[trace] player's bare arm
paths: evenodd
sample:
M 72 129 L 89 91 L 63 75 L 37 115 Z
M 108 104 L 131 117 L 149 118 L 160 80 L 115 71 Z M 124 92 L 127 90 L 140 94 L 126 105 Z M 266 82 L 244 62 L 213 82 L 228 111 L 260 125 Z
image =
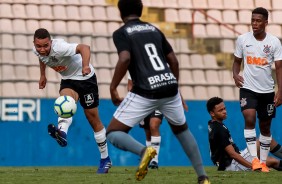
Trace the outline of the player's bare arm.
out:
M 186 112 L 188 112 L 188 106 L 185 101 L 181 93 L 180 94 L 181 98 L 183 107 Z
M 233 74 L 233 78 L 236 86 L 239 88 L 243 86 L 244 80 L 242 76 L 240 74 L 239 76 L 242 60 L 242 58 L 237 58 L 239 57 L 234 56 L 234 60 L 232 68 Z
M 132 89 L 133 85 L 133 84 L 132 80 L 127 79 L 129 80 L 128 81 L 127 90 L 130 91 Z
M 280 106 L 282 103 L 282 61 L 280 60 L 281 61 L 276 61 L 275 63 L 276 73 L 276 77 L 278 88 L 278 90 L 276 94 L 275 95 L 274 102 L 276 107 Z
M 39 85 L 39 89 L 41 89 L 45 88 L 47 81 L 45 70 L 46 70 L 46 65 L 42 62 L 39 60 L 40 68 L 40 74 Z
M 231 158 L 235 160 L 239 163 L 248 168 L 252 168 L 252 164 L 246 160 L 239 154 L 235 151 L 234 147 L 231 144 L 227 146 L 226 145 L 225 150 Z
M 78 44 L 76 48 L 76 53 L 77 53 L 81 54 L 82 60 L 82 75 L 84 76 L 89 74 L 90 72 L 91 74 L 91 70 L 89 65 L 90 61 L 91 52 L 90 51 L 90 46 L 83 44 Z
M 130 63 L 130 53 L 127 51 L 123 51 L 119 53 L 119 59 L 115 68 L 114 74 L 111 82 L 110 87 L 111 98 L 114 105 L 119 105 L 123 99 L 119 97 L 119 95 L 117 89 L 117 88 L 120 83 L 120 82 L 125 75 L 127 71 L 129 63 Z
M 172 72 L 176 78 L 178 82 L 179 76 L 179 64 L 177 59 L 174 53 L 175 52 L 170 52 L 166 57 L 168 63 Z

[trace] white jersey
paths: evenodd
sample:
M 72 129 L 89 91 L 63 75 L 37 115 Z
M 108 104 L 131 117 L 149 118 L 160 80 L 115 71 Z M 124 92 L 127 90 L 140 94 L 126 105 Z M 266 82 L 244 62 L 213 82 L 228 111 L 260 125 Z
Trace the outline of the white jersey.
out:
M 269 93 L 274 91 L 274 81 L 272 77 L 272 72 L 271 65 L 276 61 L 282 60 L 282 52 L 280 40 L 276 37 L 268 33 L 267 34 L 263 41 L 259 41 L 253 36 L 253 32 L 249 32 L 239 36 L 236 42 L 236 49 L 234 55 L 239 58 L 243 58 L 244 64 L 243 76 L 244 80 L 243 88 L 251 90 L 258 93 Z
M 83 80 L 89 79 L 90 77 L 94 75 L 94 68 L 90 63 L 91 73 L 86 76 L 82 76 L 82 58 L 80 54 L 76 54 L 76 48 L 78 44 L 74 43 L 68 43 L 66 42 L 62 39 L 52 39 L 51 51 L 50 52 L 48 56 L 42 56 L 36 51 L 35 47 L 33 47 L 33 51 L 39 58 L 41 62 L 42 62 L 53 69 L 61 74 L 62 78 L 62 79 Z

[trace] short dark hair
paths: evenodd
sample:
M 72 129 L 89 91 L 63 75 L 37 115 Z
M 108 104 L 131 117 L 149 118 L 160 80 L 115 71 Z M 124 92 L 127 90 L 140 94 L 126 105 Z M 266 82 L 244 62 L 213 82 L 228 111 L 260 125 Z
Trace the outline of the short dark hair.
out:
M 261 7 L 259 7 L 255 8 L 252 12 L 252 14 L 259 14 L 263 15 L 263 17 L 267 20 L 268 20 L 268 16 L 269 14 L 267 10 L 265 8 Z
M 142 0 L 119 0 L 118 2 L 118 6 L 120 13 L 122 19 L 130 15 L 138 15 L 136 16 L 141 17 L 143 8 L 143 5 Z
M 213 110 L 215 106 L 223 102 L 223 99 L 219 97 L 213 97 L 208 100 L 206 105 L 208 113 L 209 113 Z
M 37 39 L 43 39 L 47 38 L 51 39 L 51 37 L 47 29 L 43 28 L 40 28 L 36 30 L 34 34 L 34 41 L 37 37 Z

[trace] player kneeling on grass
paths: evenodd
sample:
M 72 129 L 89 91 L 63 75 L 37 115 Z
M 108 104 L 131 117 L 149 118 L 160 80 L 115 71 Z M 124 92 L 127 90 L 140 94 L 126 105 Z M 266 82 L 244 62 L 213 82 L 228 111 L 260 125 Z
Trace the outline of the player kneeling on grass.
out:
M 218 166 L 218 171 L 252 171 L 252 158 L 247 148 L 241 151 L 240 152 L 238 148 L 234 142 L 228 129 L 223 122 L 227 117 L 227 113 L 223 99 L 217 97 L 213 97 L 206 102 L 207 109 L 212 119 L 208 122 L 209 138 L 210 147 L 211 155 L 211 159 L 216 166 Z M 269 167 L 273 168 L 277 170 L 282 171 L 282 161 L 276 159 L 272 157 L 267 157 L 266 164 Z M 272 153 L 277 153 L 276 156 L 281 156 L 277 151 L 282 147 L 273 141 L 271 147 Z
M 106 137 L 106 131 L 99 117 L 98 110 L 99 101 L 97 80 L 95 75 L 94 68 L 90 63 L 90 48 L 88 45 L 73 43 L 68 43 L 61 39 L 52 39 L 48 31 L 43 28 L 35 30 L 34 37 L 34 46 L 33 51 L 38 56 L 40 65 L 40 73 L 39 88 L 41 89 L 45 88 L 47 81 L 45 73 L 46 65 L 52 68 L 62 76 L 60 87 L 60 96 L 70 96 L 76 101 L 80 100 L 80 103 L 84 110 L 86 117 L 94 132 L 94 137 L 97 143 L 101 156 L 100 165 L 96 173 L 108 173 L 108 171 L 111 166 L 111 161 L 108 152 Z M 59 145 L 63 147 L 67 146 L 67 135 L 68 129 L 72 122 L 72 117 L 68 118 L 64 118 L 58 117 L 58 128 L 51 123 L 48 127 L 48 133 L 57 141 Z

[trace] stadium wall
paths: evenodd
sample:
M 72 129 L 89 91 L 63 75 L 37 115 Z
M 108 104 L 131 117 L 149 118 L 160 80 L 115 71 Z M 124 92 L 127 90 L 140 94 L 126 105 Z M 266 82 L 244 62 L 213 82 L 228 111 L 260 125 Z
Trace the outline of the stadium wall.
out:
M 83 109 L 79 106 L 72 125 L 69 130 L 68 139 L 68 146 L 64 148 L 60 147 L 47 133 L 47 125 L 50 123 L 57 123 L 57 118 L 53 110 L 54 99 L 10 99 L 0 98 L 0 166 L 98 166 L 99 154 L 91 128 L 84 116 Z M 209 119 L 208 113 L 206 112 L 205 101 L 186 101 L 189 107 L 189 111 L 185 112 L 188 124 L 198 143 L 203 159 L 204 165 L 208 166 L 212 165 L 209 155 L 207 123 Z M 191 164 L 182 150 L 181 146 L 173 135 L 165 119 L 161 126 L 161 130 L 162 140 L 159 161 L 161 166 L 190 166 Z M 245 148 L 243 133 L 243 129 L 244 125 L 242 116 L 240 112 L 239 102 L 231 101 L 227 101 L 226 105 L 228 112 L 228 118 L 225 123 L 229 128 L 234 140 L 241 149 Z M 131 166 L 138 165 L 140 159 L 131 153 L 122 151 L 114 147 L 109 142 L 109 152 L 114 166 L 122 166 L 126 165 Z M 107 126 L 116 108 L 110 100 L 100 100 L 99 113 L 103 123 Z M 273 136 L 278 142 L 282 143 L 282 107 L 277 108 L 277 114 L 272 124 L 272 132 Z M 143 129 L 136 126 L 130 133 L 136 138 L 145 144 L 145 137 Z

